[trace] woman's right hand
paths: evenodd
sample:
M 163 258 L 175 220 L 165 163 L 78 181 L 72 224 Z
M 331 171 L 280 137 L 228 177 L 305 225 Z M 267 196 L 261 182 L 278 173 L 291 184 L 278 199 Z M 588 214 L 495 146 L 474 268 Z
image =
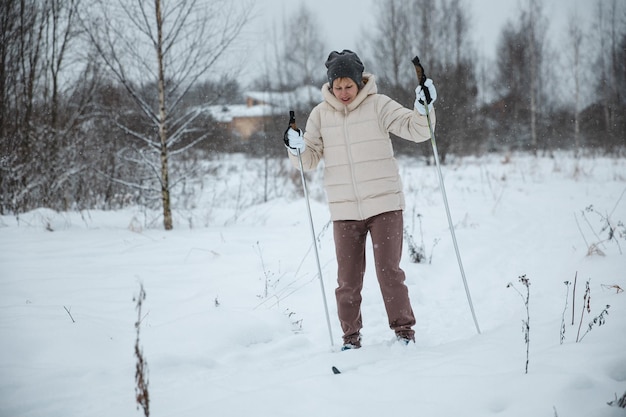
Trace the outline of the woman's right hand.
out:
M 306 146 L 303 138 L 303 134 L 300 129 L 294 130 L 293 128 L 289 127 L 285 132 L 284 136 L 284 140 L 285 144 L 288 148 L 292 154 L 297 155 L 299 150 L 301 154 L 306 148 Z

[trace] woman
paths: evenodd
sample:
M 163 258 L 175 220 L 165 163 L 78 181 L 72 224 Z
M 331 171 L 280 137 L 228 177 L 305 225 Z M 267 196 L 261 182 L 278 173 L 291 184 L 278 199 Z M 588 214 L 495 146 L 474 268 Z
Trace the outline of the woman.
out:
M 328 81 L 322 88 L 324 101 L 313 109 L 307 121 L 305 132 L 290 127 L 284 135 L 293 165 L 299 168 L 299 156 L 305 170 L 314 170 L 322 158 L 325 162 L 324 183 L 331 214 L 338 267 L 338 284 L 336 298 L 339 318 L 343 332 L 343 350 L 359 348 L 361 344 L 362 317 L 360 308 L 366 257 L 365 252 L 367 233 L 371 236 L 377 277 L 384 301 L 390 327 L 400 342 L 407 344 L 414 339 L 415 318 L 410 302 L 404 272 L 399 266 L 402 252 L 404 198 L 398 167 L 393 155 L 390 133 L 415 142 L 431 139 L 423 103 L 425 96 L 421 86 L 417 86 L 415 110 L 407 109 L 387 96 L 377 93 L 376 79 L 372 74 L 364 73 L 364 67 L 357 54 L 348 50 L 331 52 L 326 62 Z M 425 83 L 434 102 L 436 91 L 431 79 Z M 431 101 L 429 107 L 432 124 L 435 116 Z

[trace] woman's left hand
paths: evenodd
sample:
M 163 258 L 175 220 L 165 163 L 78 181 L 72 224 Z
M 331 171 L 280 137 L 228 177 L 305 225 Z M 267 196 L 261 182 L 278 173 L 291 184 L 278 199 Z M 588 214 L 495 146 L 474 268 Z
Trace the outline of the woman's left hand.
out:
M 417 111 L 424 116 L 426 114 L 425 103 L 428 103 L 428 108 L 431 112 L 433 108 L 433 102 L 437 99 L 437 94 L 435 86 L 431 78 L 427 78 L 425 82 L 424 81 L 424 86 L 418 85 L 415 91 L 416 95 L 414 106 Z

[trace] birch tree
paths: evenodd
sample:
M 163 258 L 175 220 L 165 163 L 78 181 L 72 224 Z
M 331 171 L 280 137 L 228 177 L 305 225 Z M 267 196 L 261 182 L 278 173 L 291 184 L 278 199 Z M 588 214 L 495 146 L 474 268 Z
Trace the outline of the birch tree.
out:
M 115 119 L 135 156 L 128 159 L 146 169 L 153 181 L 147 184 L 137 181 L 132 185 L 142 192 L 160 198 L 165 231 L 173 228 L 171 191 L 176 182 L 170 179 L 170 159 L 187 151 L 206 138 L 207 133 L 192 132 L 190 128 L 201 114 L 200 110 L 190 110 L 183 105 L 185 96 L 196 82 L 218 71 L 228 49 L 234 45 L 251 16 L 253 10 L 248 3 L 240 7 L 227 0 L 186 0 L 168 1 L 122 0 L 110 1 L 98 0 L 96 12 L 84 13 L 83 22 L 89 37 L 105 66 L 135 104 L 137 113 L 131 117 L 118 113 Z

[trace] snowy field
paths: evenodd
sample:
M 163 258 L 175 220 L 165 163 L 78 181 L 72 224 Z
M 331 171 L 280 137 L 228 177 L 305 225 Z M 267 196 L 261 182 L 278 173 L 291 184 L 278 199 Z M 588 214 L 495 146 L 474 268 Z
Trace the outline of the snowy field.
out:
M 363 349 L 340 353 L 341 334 L 334 299 L 336 265 L 328 212 L 320 186 L 320 171 L 309 176 L 312 209 L 332 327 L 332 345 L 327 325 L 304 200 L 294 170 L 274 167 L 264 203 L 263 161 L 246 161 L 236 155 L 207 164 L 207 177 L 186 184 L 177 201 L 191 208 L 175 211 L 175 230 L 164 232 L 158 214 L 138 209 L 57 213 L 42 209 L 19 216 L 0 216 L 0 417 L 64 417 L 141 416 L 135 401 L 136 298 L 143 284 L 146 294 L 141 313 L 140 342 L 149 372 L 150 415 L 154 417 L 245 416 L 336 416 L 593 417 L 626 416 L 626 410 L 606 404 L 626 392 L 626 292 L 626 236 L 626 159 L 602 158 L 574 159 L 562 154 L 550 159 L 519 155 L 455 159 L 442 168 L 459 246 L 481 333 L 474 327 L 449 230 L 435 168 L 405 157 L 399 160 L 407 198 L 405 226 L 417 244 L 423 243 L 427 262 L 411 263 L 406 243 L 403 265 L 417 319 L 415 344 L 405 347 L 393 342 L 370 261 L 363 296 Z M 524 322 L 529 314 L 529 358 L 527 375 Z M 588 331 L 590 322 L 602 314 L 605 322 Z M 585 310 L 584 295 L 588 281 L 590 311 Z M 524 274 L 530 283 L 528 289 L 517 279 Z M 617 230 L 609 241 L 608 222 Z M 331 372 L 332 365 L 342 371 L 337 376 Z

